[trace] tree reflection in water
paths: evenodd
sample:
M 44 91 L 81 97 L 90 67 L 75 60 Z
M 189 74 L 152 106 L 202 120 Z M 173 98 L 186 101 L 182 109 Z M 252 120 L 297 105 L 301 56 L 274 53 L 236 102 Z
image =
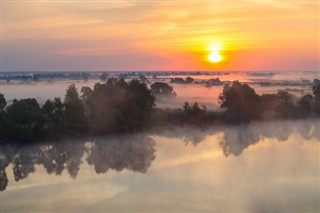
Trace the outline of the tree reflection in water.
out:
M 215 135 L 221 133 L 223 133 L 222 137 L 219 137 L 219 145 L 226 157 L 230 155 L 239 156 L 246 148 L 259 142 L 265 138 L 274 138 L 280 141 L 284 141 L 288 140 L 289 136 L 295 134 L 300 135 L 305 141 L 314 138 L 320 143 L 320 120 L 302 120 L 300 121 L 285 121 L 259 122 L 253 122 L 248 124 L 227 126 L 211 129 L 181 129 L 174 131 L 162 132 L 161 135 L 170 138 L 180 138 L 187 143 L 193 143 L 195 146 L 205 140 L 209 136 Z
M 315 137 L 320 143 L 320 123 L 317 119 L 313 121 L 307 120 L 305 121 L 293 121 L 295 122 L 288 121 L 284 121 L 265 123 L 252 123 L 248 125 L 235 128 L 228 129 L 224 132 L 225 136 L 220 142 L 219 144 L 222 149 L 225 156 L 232 154 L 235 156 L 239 156 L 244 150 L 251 145 L 256 144 L 264 138 L 274 138 L 281 142 L 282 141 L 287 141 L 290 136 L 294 134 L 298 135 L 305 140 L 309 140 Z
M 121 138 L 113 138 L 107 142 L 102 139 L 95 140 L 93 147 L 89 150 L 89 154 L 87 158 L 87 162 L 91 165 L 94 165 L 95 171 L 98 173 L 104 173 L 108 171 L 108 169 L 113 169 L 117 171 L 121 171 L 124 169 L 145 173 L 150 166 L 151 166 L 151 162 L 155 159 L 155 141 L 150 137 L 145 136 L 141 135 L 137 135 L 133 137 L 118 136 Z
M 155 141 L 150 137 L 143 135 L 130 135 L 130 137 L 124 136 L 97 138 L 91 142 L 69 141 L 59 141 L 61 142 L 42 145 L 34 145 L 26 147 L 19 147 L 7 145 L 1 147 L 0 154 L 0 190 L 4 191 L 9 183 L 6 170 L 10 163 L 12 165 L 15 182 L 27 178 L 29 174 L 35 172 L 35 164 L 42 165 L 46 170 L 48 174 L 60 175 L 65 169 L 72 178 L 76 178 L 84 156 L 86 156 L 85 160 L 90 165 L 94 165 L 96 173 L 105 173 L 109 168 L 118 171 L 125 169 L 145 173 L 155 158 Z
M 112 137 L 99 137 L 89 140 L 93 142 L 67 141 L 42 145 L 33 145 L 25 147 L 19 147 L 11 145 L 3 145 L 0 149 L 0 190 L 4 191 L 9 183 L 8 179 L 6 169 L 11 163 L 15 180 L 18 181 L 27 178 L 30 173 L 35 172 L 35 165 L 42 165 L 46 170 L 48 174 L 60 175 L 65 169 L 72 178 L 76 178 L 83 160 L 86 161 L 89 165 L 93 165 L 96 173 L 105 173 L 110 169 L 121 171 L 125 169 L 137 172 L 145 173 L 148 169 L 155 158 L 155 147 L 156 143 L 152 137 L 140 133 L 135 135 L 124 135 Z M 177 129 L 174 131 L 163 131 L 157 135 L 169 138 L 180 138 L 186 143 L 192 142 L 195 146 L 205 140 L 208 136 L 223 133 L 218 142 L 223 152 L 226 157 L 230 155 L 238 156 L 247 148 L 251 145 L 256 144 L 264 138 L 274 138 L 280 141 L 287 141 L 290 135 L 295 134 L 299 135 L 305 140 L 309 140 L 313 138 L 320 142 L 320 120 L 305 120 L 303 121 L 279 121 L 259 123 L 252 123 L 247 125 L 235 126 L 230 126 L 212 129 L 201 130 L 191 129 Z

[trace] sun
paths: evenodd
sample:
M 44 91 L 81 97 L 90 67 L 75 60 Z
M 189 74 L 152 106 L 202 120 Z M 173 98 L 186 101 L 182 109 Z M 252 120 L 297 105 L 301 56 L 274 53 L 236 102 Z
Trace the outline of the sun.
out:
M 222 61 L 223 59 L 222 54 L 221 56 L 221 52 L 223 49 L 223 44 L 221 42 L 217 41 L 214 41 L 216 42 L 212 42 L 208 47 L 209 52 L 210 50 L 210 54 L 208 56 L 208 60 L 213 63 L 217 63 Z
M 213 63 L 217 63 L 221 61 L 222 61 L 222 57 L 219 52 L 211 52 L 211 53 L 208 57 L 209 61 Z

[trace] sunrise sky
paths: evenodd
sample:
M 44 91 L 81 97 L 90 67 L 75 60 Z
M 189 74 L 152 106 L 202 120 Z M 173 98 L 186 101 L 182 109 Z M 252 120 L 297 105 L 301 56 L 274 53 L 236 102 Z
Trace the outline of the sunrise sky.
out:
M 94 71 L 105 70 L 109 71 L 154 70 L 210 70 L 214 71 L 223 70 L 294 71 L 319 71 L 320 45 L 319 22 L 320 12 L 318 0 L 291 1 L 271 0 L 203 1 L 193 0 L 185 1 L 180 0 L 164 1 L 159 0 L 137 1 L 71 1 L 63 1 L 55 0 L 51 1 L 31 0 L 22 1 L 8 0 L 1 0 L 2 20 L 2 71 Z

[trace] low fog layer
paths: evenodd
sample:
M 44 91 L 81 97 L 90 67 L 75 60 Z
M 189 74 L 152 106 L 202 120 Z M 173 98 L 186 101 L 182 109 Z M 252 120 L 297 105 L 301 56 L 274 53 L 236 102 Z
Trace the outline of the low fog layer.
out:
M 79 89 L 84 86 L 88 86 L 92 88 L 97 81 L 105 82 L 108 77 L 124 78 L 128 81 L 134 79 L 139 79 L 144 82 L 149 86 L 155 82 L 165 82 L 171 84 L 177 94 L 176 99 L 157 99 L 156 103 L 158 107 L 163 107 L 176 108 L 180 106 L 185 102 L 197 102 L 202 105 L 206 106 L 210 109 L 216 109 L 218 106 L 218 97 L 224 84 L 237 80 L 243 83 L 247 83 L 255 89 L 258 94 L 275 93 L 281 90 L 288 90 L 298 96 L 311 92 L 311 85 L 314 78 L 320 78 L 319 72 L 64 72 L 52 72 L 40 73 L 0 73 L 0 80 L 2 88 L 1 91 L 9 102 L 15 99 L 28 98 L 32 97 L 37 99 L 40 104 L 44 104 L 47 99 L 52 99 L 56 97 L 64 98 L 65 92 L 69 84 L 75 84 Z M 195 80 L 190 84 L 170 83 L 172 79 L 177 78 L 187 79 L 189 77 Z M 212 79 L 216 79 L 218 78 L 223 84 L 207 84 Z
M 270 121 L 315 118 L 320 117 L 320 80 L 315 79 L 312 88 L 312 94 L 307 94 L 299 98 L 286 91 L 280 91 L 275 94 L 266 94 L 260 95 L 249 85 L 235 81 L 230 84 L 225 84 L 218 98 L 220 106 L 220 110 L 208 110 L 207 106 L 185 102 L 181 107 L 172 109 L 156 107 L 155 100 L 160 98 L 175 99 L 176 93 L 171 86 L 163 82 L 155 82 L 149 89 L 145 83 L 135 79 L 127 82 L 122 78 L 110 78 L 104 83 L 96 83 L 93 88 L 87 86 L 81 87 L 81 96 L 75 85 L 71 84 L 66 91 L 63 102 L 60 98 L 48 99 L 42 107 L 35 98 L 31 98 L 16 100 L 9 104 L 0 92 L 0 128 L 3 133 L 0 138 L 1 143 L 27 143 L 55 138 L 76 137 L 87 135 L 94 135 L 117 134 L 168 128 L 179 126 L 196 126 L 204 128 L 226 124 L 240 124 L 247 125 L 255 121 Z M 175 80 L 183 83 L 192 82 L 192 77 L 185 80 Z
M 19 181 L 28 177 L 30 173 L 36 172 L 35 165 L 42 165 L 46 170 L 48 174 L 61 175 L 64 170 L 69 173 L 71 178 L 76 178 L 79 171 L 83 163 L 93 166 L 96 173 L 105 173 L 109 170 L 115 170 L 119 172 L 125 169 L 137 172 L 146 173 L 156 158 L 156 147 L 158 142 L 161 147 L 161 141 L 157 141 L 159 137 L 164 137 L 170 139 L 181 139 L 185 144 L 193 143 L 195 148 L 204 141 L 218 144 L 226 158 L 230 155 L 239 156 L 249 147 L 259 143 L 268 139 L 275 139 L 280 142 L 285 142 L 291 137 L 298 136 L 302 142 L 313 141 L 320 142 L 320 120 L 305 120 L 303 121 L 280 121 L 276 122 L 252 123 L 250 125 L 230 126 L 222 126 L 218 128 L 212 128 L 204 130 L 192 128 L 180 128 L 159 132 L 154 132 L 143 134 L 134 134 L 118 136 L 100 137 L 87 138 L 86 140 L 72 140 L 60 141 L 56 143 L 49 143 L 25 146 L 23 147 L 12 145 L 2 145 L 0 156 L 0 182 L 2 191 L 6 189 L 9 181 L 7 175 L 7 167 L 12 164 L 15 181 Z M 207 141 L 207 138 L 216 135 L 218 136 L 216 141 Z

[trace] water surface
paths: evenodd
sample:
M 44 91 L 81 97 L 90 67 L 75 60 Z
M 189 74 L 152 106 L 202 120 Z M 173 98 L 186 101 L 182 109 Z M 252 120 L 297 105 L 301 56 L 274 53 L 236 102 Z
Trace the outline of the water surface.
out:
M 306 121 L 255 123 L 249 125 L 209 128 L 204 130 L 185 128 L 155 133 L 99 137 L 64 141 L 18 147 L 11 145 L 1 146 L 1 207 L 3 212 L 319 212 L 320 186 L 320 146 L 320 122 L 316 120 L 304 120 Z

